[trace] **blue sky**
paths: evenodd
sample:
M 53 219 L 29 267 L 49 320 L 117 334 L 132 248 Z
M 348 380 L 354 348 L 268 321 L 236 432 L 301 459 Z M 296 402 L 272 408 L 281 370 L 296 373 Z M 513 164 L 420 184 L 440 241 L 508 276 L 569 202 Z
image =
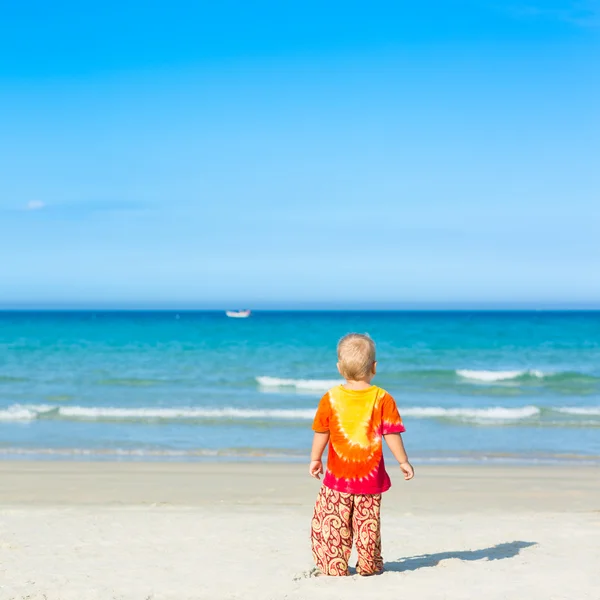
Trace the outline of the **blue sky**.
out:
M 4 3 L 0 26 L 0 306 L 198 306 L 468 306 L 473 305 L 600 306 L 600 1 L 466 2 L 336 2 L 111 2 L 89 5 L 71 2 Z

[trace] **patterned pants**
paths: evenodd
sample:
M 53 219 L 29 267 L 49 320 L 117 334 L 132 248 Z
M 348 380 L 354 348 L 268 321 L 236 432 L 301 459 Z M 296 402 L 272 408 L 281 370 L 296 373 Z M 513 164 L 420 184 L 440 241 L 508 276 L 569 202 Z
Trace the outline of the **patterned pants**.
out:
M 370 575 L 383 572 L 383 560 L 381 554 L 380 516 L 381 494 L 367 495 L 360 495 L 338 492 L 322 486 L 317 499 L 312 520 L 311 535 L 313 557 L 318 568 L 324 575 L 341 576 L 349 575 L 348 565 L 354 537 L 358 554 L 357 573 L 361 575 Z

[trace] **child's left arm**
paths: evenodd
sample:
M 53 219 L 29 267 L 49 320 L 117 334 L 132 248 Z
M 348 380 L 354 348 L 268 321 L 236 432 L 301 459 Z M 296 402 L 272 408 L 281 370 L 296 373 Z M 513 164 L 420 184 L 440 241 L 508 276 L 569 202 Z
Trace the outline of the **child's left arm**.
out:
M 408 481 L 414 477 L 414 469 L 408 460 L 408 457 L 403 442 L 402 438 L 400 433 L 390 433 L 383 436 L 392 453 L 398 462 L 406 480 Z
M 315 432 L 314 434 L 311 455 L 311 460 L 309 468 L 309 472 L 311 476 L 319 480 L 321 475 L 324 473 L 322 462 L 322 455 L 329 441 L 330 434 L 328 432 Z

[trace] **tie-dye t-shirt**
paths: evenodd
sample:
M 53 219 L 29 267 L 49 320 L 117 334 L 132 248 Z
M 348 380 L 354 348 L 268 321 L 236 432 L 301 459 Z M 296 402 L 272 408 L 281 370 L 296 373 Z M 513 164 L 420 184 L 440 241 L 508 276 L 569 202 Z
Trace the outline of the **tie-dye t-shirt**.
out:
M 382 448 L 382 435 L 405 432 L 394 398 L 384 390 L 376 386 L 361 391 L 349 390 L 340 385 L 333 388 L 322 397 L 313 424 L 314 432 L 330 432 L 327 467 L 323 485 L 336 491 L 357 494 L 379 494 L 389 489 L 391 485 L 390 479 L 385 469 Z

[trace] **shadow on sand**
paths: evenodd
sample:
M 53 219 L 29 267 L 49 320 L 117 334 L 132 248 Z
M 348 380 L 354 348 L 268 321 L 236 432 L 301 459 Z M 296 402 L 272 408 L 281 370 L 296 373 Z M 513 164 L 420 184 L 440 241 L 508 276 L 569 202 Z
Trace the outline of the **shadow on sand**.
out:
M 494 546 L 478 550 L 453 551 L 409 557 L 395 561 L 385 563 L 384 570 L 401 572 L 406 571 L 413 571 L 422 568 L 437 566 L 441 561 L 449 559 L 457 559 L 465 561 L 474 561 L 487 559 L 488 561 L 512 558 L 518 555 L 522 549 L 536 545 L 536 542 L 516 541 L 511 542 L 501 543 Z

